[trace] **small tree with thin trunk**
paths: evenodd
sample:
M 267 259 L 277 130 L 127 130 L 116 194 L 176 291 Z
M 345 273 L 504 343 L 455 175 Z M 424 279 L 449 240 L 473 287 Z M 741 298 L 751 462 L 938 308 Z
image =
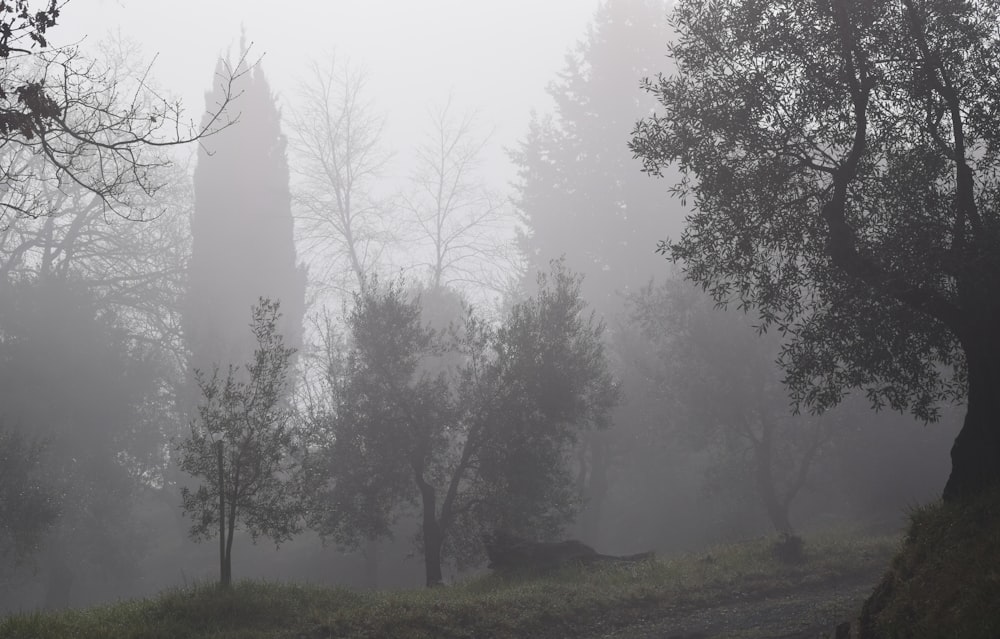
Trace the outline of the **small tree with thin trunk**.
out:
M 220 534 L 220 585 L 230 585 L 232 546 L 237 523 L 241 524 L 254 540 L 261 536 L 268 537 L 278 544 L 289 539 L 301 529 L 299 503 L 290 481 L 294 439 L 291 424 L 291 412 L 287 404 L 289 363 L 294 350 L 285 346 L 277 327 L 279 313 L 277 303 L 262 298 L 253 311 L 252 331 L 258 343 L 253 360 L 242 369 L 230 366 L 225 377 L 221 378 L 217 368 L 208 379 L 198 371 L 197 378 L 202 399 L 190 437 L 180 444 L 181 469 L 204 480 L 196 490 L 182 489 L 183 511 L 194 520 L 190 533 L 197 541 Z

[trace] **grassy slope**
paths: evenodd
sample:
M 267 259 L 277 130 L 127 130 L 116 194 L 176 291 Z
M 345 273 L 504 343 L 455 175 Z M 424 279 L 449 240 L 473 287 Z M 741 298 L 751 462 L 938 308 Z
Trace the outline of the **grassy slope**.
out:
M 441 589 L 368 593 L 303 585 L 243 582 L 226 592 L 209 585 L 167 592 L 154 599 L 130 601 L 109 606 L 51 614 L 19 615 L 0 621 L 0 638 L 179 638 L 299 638 L 352 637 L 381 638 L 564 637 L 685 612 L 739 598 L 756 597 L 879 571 L 898 546 L 897 538 L 830 536 L 807 539 L 805 561 L 789 565 L 774 560 L 770 543 L 764 540 L 712 549 L 709 553 L 638 564 L 566 569 L 558 573 L 534 577 L 487 576 Z
M 892 562 L 891 568 L 866 606 L 862 622 L 865 627 L 864 637 L 906 638 L 911 637 L 932 638 L 995 639 L 1000 636 L 1000 489 L 968 503 L 943 505 L 940 501 L 914 511 L 902 549 Z

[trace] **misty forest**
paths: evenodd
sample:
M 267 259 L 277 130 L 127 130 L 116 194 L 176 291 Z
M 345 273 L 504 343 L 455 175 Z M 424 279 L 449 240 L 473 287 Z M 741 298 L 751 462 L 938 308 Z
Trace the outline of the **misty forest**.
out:
M 516 136 L 496 141 L 497 122 L 457 91 L 424 103 L 380 84 L 361 59 L 333 47 L 280 82 L 252 31 L 217 34 L 218 54 L 185 71 L 199 80 L 204 104 L 174 98 L 151 53 L 108 23 L 79 41 L 59 35 L 90 12 L 77 0 L 16 0 L 0 6 L 0 637 L 998 637 L 1000 622 L 1000 259 L 1000 3 L 995 0 L 599 0 L 543 87 L 546 107 L 521 112 Z M 391 100 L 406 104 L 408 135 L 393 135 Z

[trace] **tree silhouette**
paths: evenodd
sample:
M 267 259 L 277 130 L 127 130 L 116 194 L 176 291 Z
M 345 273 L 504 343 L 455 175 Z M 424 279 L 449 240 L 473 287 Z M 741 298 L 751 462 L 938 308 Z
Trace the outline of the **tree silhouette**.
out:
M 587 312 L 579 294 L 580 281 L 558 264 L 550 277 L 542 277 L 537 296 L 513 306 L 499 327 L 469 315 L 459 328 L 441 334 L 423 323 L 419 301 L 408 300 L 400 284 L 372 286 L 358 296 L 348 321 L 352 340 L 336 391 L 335 409 L 321 417 L 319 427 L 330 435 L 318 443 L 306 469 L 313 474 L 312 525 L 324 535 L 342 542 L 387 533 L 400 503 L 418 503 L 427 586 L 440 585 L 444 559 L 469 557 L 472 543 L 481 554 L 480 534 L 499 527 L 516 532 L 553 535 L 576 511 L 567 459 L 577 434 L 588 428 L 604 428 L 618 394 L 604 358 L 600 324 Z
M 245 330 L 249 310 L 262 296 L 281 303 L 283 317 L 278 328 L 291 348 L 297 348 L 301 341 L 305 294 L 305 272 L 296 262 L 285 138 L 280 128 L 280 115 L 262 70 L 238 67 L 242 106 L 240 127 L 223 132 L 202 144 L 194 176 L 195 209 L 192 221 L 193 243 L 184 321 L 188 344 L 192 354 L 191 367 L 209 371 L 212 366 L 244 361 L 255 347 Z M 216 84 L 206 101 L 212 105 L 226 89 Z M 216 73 L 227 67 L 227 62 L 219 60 Z
M 1000 482 L 1000 330 L 1000 228 L 997 211 L 1000 128 L 995 116 L 998 103 L 996 26 L 1000 11 L 995 3 L 837 0 L 817 3 L 783 0 L 709 3 L 684 0 L 673 13 L 679 37 L 670 49 L 680 71 L 648 83 L 663 112 L 639 122 L 631 147 L 654 175 L 675 162 L 685 174 L 677 191 L 696 205 L 681 240 L 664 243 L 663 250 L 682 263 L 687 275 L 722 299 L 757 309 L 764 323 L 790 335 L 782 357 L 794 399 L 817 410 L 836 404 L 850 388 L 862 388 L 873 403 L 934 419 L 940 402 L 967 398 L 969 412 L 952 449 L 953 470 L 943 493 L 949 501 Z
M 171 163 L 161 148 L 204 139 L 236 122 L 226 108 L 235 97 L 234 83 L 238 78 L 231 68 L 220 68 L 217 97 L 199 126 L 186 122 L 181 104 L 163 99 L 148 83 L 149 69 L 124 69 L 113 57 L 109 60 L 84 56 L 76 47 L 50 47 L 49 32 L 63 16 L 65 2 L 50 0 L 38 8 L 28 0 L 0 3 L 0 121 L 0 216 L 40 216 L 50 212 L 48 199 L 40 192 L 66 184 L 76 185 L 98 197 L 105 208 L 126 217 L 142 216 L 146 208 L 157 205 L 152 198 L 164 184 L 158 169 Z

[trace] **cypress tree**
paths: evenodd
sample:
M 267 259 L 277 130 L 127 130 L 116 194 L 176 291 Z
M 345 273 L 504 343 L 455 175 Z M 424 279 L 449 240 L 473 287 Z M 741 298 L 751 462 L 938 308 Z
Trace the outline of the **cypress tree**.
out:
M 244 54 L 236 71 L 239 117 L 237 124 L 202 142 L 194 175 L 195 204 L 192 222 L 193 242 L 185 316 L 185 332 L 191 352 L 191 367 L 210 371 L 212 366 L 246 361 L 253 351 L 253 337 L 249 329 L 252 308 L 262 296 L 279 302 L 282 315 L 279 330 L 288 346 L 300 346 L 305 302 L 305 269 L 296 263 L 285 135 L 281 131 L 280 114 L 260 64 L 248 68 L 245 62 L 246 47 L 241 44 Z M 206 119 L 222 97 L 223 89 L 217 84 L 206 96 Z M 218 79 L 227 78 L 227 63 L 220 58 L 214 77 Z

